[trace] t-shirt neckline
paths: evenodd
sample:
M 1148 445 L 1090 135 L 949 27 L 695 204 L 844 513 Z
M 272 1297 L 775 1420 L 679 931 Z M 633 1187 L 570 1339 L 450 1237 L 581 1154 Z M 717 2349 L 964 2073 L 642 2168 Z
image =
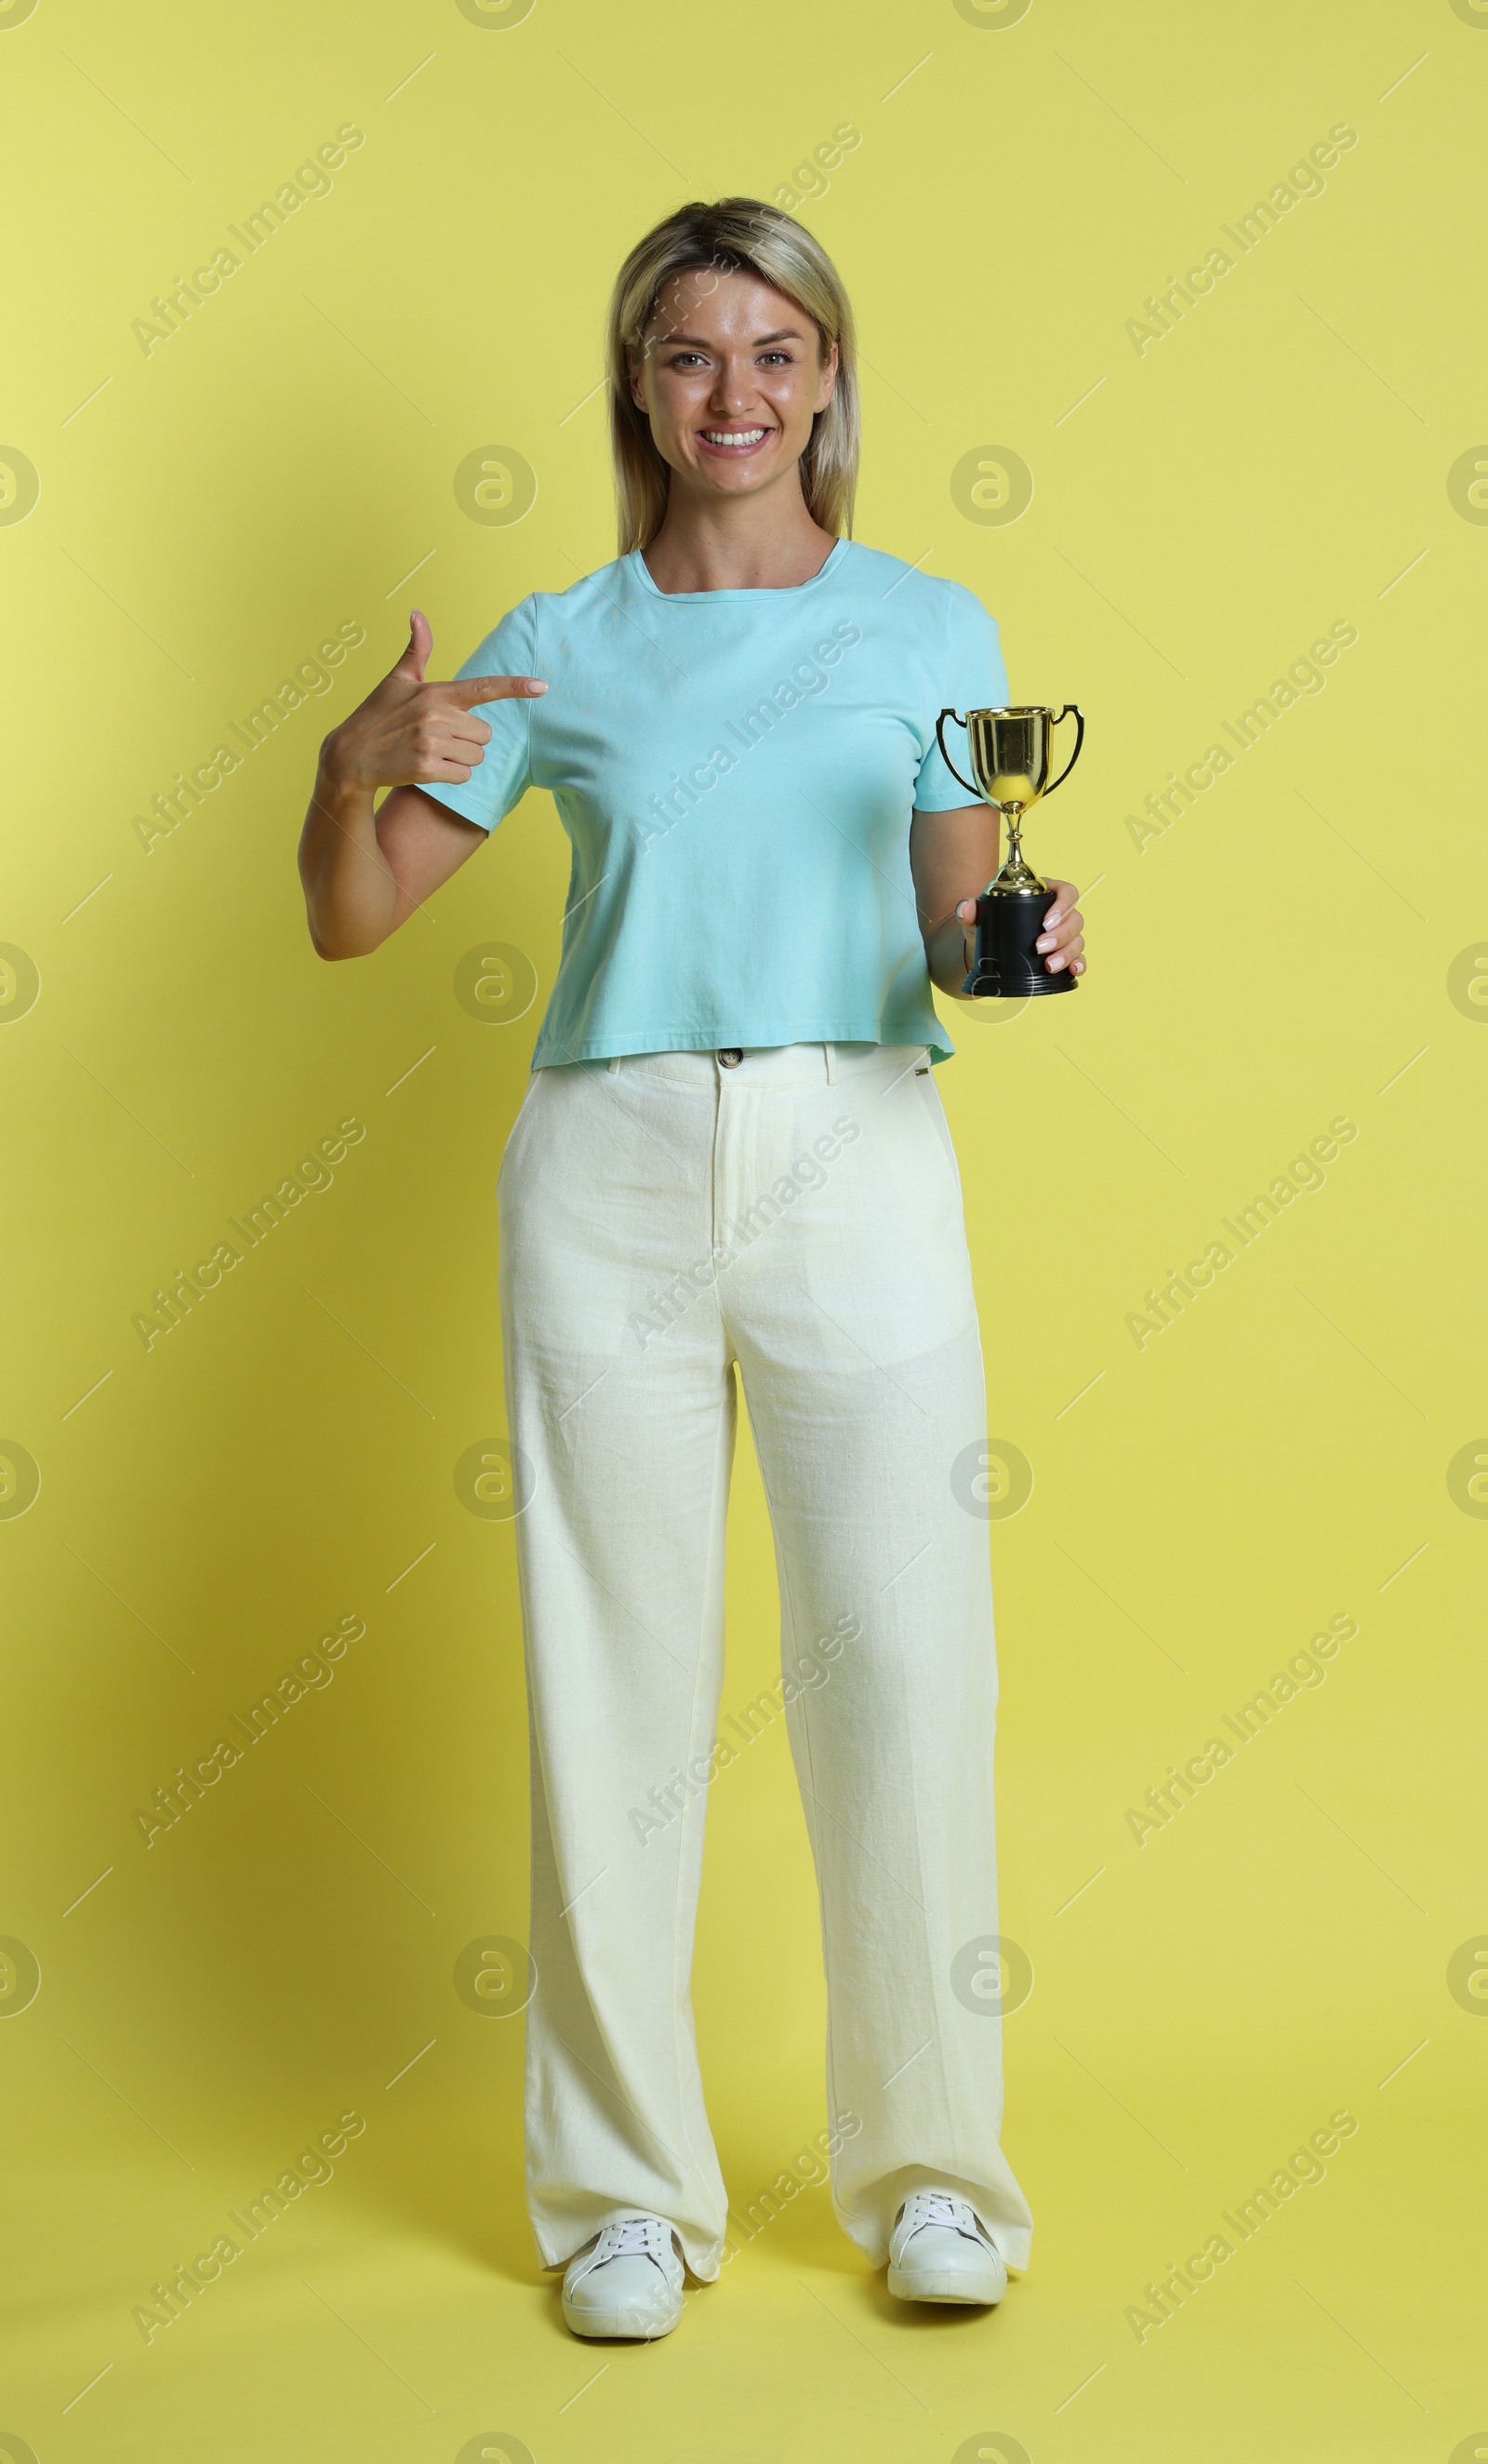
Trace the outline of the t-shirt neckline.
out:
M 662 592 L 647 569 L 641 549 L 631 550 L 625 559 L 646 593 L 667 604 L 689 604 L 749 600 L 780 600 L 812 590 L 843 561 L 851 541 L 845 537 L 838 538 L 817 573 L 799 584 L 782 586 L 744 587 L 685 592 Z

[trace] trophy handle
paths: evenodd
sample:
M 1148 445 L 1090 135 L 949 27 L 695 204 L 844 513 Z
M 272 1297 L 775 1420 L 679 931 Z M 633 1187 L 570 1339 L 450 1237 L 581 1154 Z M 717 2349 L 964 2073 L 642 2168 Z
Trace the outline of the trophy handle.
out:
M 1045 798 L 1066 779 L 1080 756 L 1083 746 L 1084 724 L 1083 715 L 1077 705 L 1066 705 L 1050 724 L 1056 725 L 1072 714 L 1077 719 L 1077 736 L 1074 749 L 1063 770 L 1042 792 Z
M 966 722 L 957 715 L 953 709 L 949 706 L 940 713 L 935 729 L 937 744 L 948 768 L 958 782 L 968 789 L 969 793 L 979 801 L 985 801 L 974 786 L 964 779 L 952 761 L 947 749 L 943 732 L 945 719 L 950 718 L 965 729 Z

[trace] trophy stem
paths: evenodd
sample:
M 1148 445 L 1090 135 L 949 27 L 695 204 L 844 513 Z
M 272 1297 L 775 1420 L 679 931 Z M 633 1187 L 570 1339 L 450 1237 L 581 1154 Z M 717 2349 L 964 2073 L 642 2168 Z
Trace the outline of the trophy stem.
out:
M 1006 859 L 984 894 L 999 893 L 1004 894 L 1040 891 L 1046 886 L 1027 865 L 1022 855 L 1020 834 L 1023 806 L 1010 804 L 997 807 L 1008 824 L 1009 845 Z

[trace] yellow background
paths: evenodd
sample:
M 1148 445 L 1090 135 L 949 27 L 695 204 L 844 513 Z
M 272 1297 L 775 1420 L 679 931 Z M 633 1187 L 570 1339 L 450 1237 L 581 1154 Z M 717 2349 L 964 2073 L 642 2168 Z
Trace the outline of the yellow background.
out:
M 48 2464 L 127 2458 L 582 2459 L 1408 2458 L 1442 2464 L 1483 2427 L 1480 2119 L 1488 2010 L 1449 1964 L 1488 1927 L 1481 1770 L 1483 1519 L 1454 1500 L 1447 1468 L 1483 1432 L 1481 1004 L 1449 994 L 1488 924 L 1477 827 L 1484 529 L 1452 472 L 1488 431 L 1476 262 L 1488 25 L 1476 0 L 1190 6 L 755 6 L 443 5 L 111 9 L 88 0 L 1 11 L 9 299 L 1 442 L 40 473 L 35 509 L 1 531 L 10 769 L 3 937 L 40 970 L 35 1003 L 5 1013 L 9 1332 L 0 1434 L 41 1467 L 36 1502 L 5 1524 L 5 1933 L 40 1961 L 40 1992 L 0 2026 L 11 2337 L 0 2428 Z M 1037 1977 L 1008 2026 L 1008 2152 L 1037 2214 L 1033 2269 L 993 2315 L 906 2315 L 805 2188 L 657 2347 L 589 2349 L 565 2337 L 520 2206 L 520 2020 L 476 2016 L 451 1985 L 465 1946 L 525 1927 L 525 1738 L 511 1526 L 465 1510 L 452 1467 L 501 1427 L 493 1181 L 555 964 L 567 850 L 540 796 L 374 959 L 327 968 L 307 943 L 293 854 L 319 737 L 393 661 L 418 599 L 448 673 L 508 605 L 614 553 L 598 359 L 604 295 L 623 248 L 688 195 L 774 194 L 844 120 L 863 137 L 804 210 L 853 291 L 866 363 L 859 537 L 975 587 L 1001 623 L 1015 697 L 1084 704 L 1089 751 L 1029 849 L 1089 889 L 1090 974 L 1075 1001 L 964 1023 L 941 1083 L 961 1155 L 997 1434 L 1034 1465 L 1031 1502 L 992 1529 L 1001 1646 L 1003 1925 Z M 695 1981 L 700 2036 L 725 2172 L 740 2213 L 823 2123 L 819 1920 L 781 1723 L 715 1789 Z M 133 1811 L 344 1614 L 366 1619 L 335 1679 L 147 1850 Z M 129 2312 L 349 2107 L 367 2128 L 317 2188 L 147 2347 Z M 131 1314 L 351 1113 L 367 1135 L 274 1237 L 147 1353 Z M 368 639 L 259 755 L 146 855 L 130 821 L 343 621 Z M 1138 1849 L 1124 1815 L 1335 1615 L 1359 1637 L 1182 1815 Z M 1340 2107 L 1360 2123 L 1328 2169 L 1141 2344 L 1124 2312 Z M 1139 1353 L 1125 1315 L 1342 1113 L 1359 1136 L 1216 1285 Z M 1125 821 L 1336 621 L 1359 640 L 1192 814 L 1139 854 Z M 130 324 L 347 121 L 366 143 L 215 298 L 146 358 Z M 1138 357 L 1124 325 L 1341 121 L 1360 142 L 1178 327 Z M 773 1682 L 778 1646 L 766 1522 L 747 1453 L 734 1495 L 726 1711 Z M 530 955 L 539 1002 L 516 1023 L 477 1022 L 453 996 L 461 957 L 492 939 Z M 539 488 L 519 524 L 469 519 L 452 474 L 485 445 L 523 454 Z M 1006 525 L 965 517 L 951 473 L 995 445 L 1027 462 L 1033 503 Z

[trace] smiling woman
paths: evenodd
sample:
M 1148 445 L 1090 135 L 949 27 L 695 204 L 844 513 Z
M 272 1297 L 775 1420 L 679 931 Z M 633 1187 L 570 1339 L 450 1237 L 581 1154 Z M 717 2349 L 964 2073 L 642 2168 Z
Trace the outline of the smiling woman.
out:
M 691 473 L 710 465 L 716 484 L 752 495 L 783 471 L 799 473 L 799 492 L 821 540 L 850 530 L 860 445 L 855 341 L 851 305 L 823 251 L 784 213 L 750 200 L 728 200 L 709 210 L 708 253 L 698 261 L 704 235 L 688 209 L 639 243 L 622 267 L 612 293 L 607 347 L 621 554 L 649 545 L 663 528 L 678 466 Z M 821 566 L 821 546 L 800 531 L 799 580 L 810 579 Z M 647 566 L 663 590 L 688 586 L 667 573 L 666 552 Z M 719 346 L 734 361 L 719 391 Z M 737 485 L 726 476 L 731 462 L 749 466 Z
M 741 1379 L 774 1522 L 786 1668 L 809 1636 L 852 1626 L 855 1649 L 831 1687 L 785 1703 L 821 1898 L 829 2110 L 860 2121 L 831 2150 L 834 2212 L 900 2299 L 994 2304 L 1029 2253 L 1033 2217 L 1001 2149 L 1000 2013 L 962 1995 L 957 1963 L 997 1933 L 993 1782 L 996 1668 L 986 1520 L 960 1504 L 955 1465 L 987 1442 L 983 1371 L 955 1158 L 931 1068 L 952 1053 L 930 989 L 961 990 L 974 893 L 996 867 L 997 816 L 954 781 L 936 744 L 936 713 L 1008 702 L 996 625 L 971 590 L 850 537 L 859 445 L 853 312 L 821 243 L 776 207 L 736 197 L 679 209 L 630 251 L 614 284 L 606 343 L 620 555 L 598 572 L 508 610 L 450 683 L 425 682 L 430 628 L 415 610 L 407 650 L 367 702 L 326 738 L 300 854 L 313 941 L 330 958 L 374 950 L 535 787 L 551 791 L 573 851 L 561 959 L 498 1179 L 500 1295 L 510 1443 L 531 1475 L 515 1531 L 531 1701 L 533 1997 L 527 2009 L 527 2198 L 541 2260 L 563 2273 L 563 2319 L 581 2337 L 655 2338 L 682 2317 L 684 2276 L 718 2277 L 729 2211 L 699 2077 L 689 1986 L 708 1792 L 698 1788 L 641 1861 L 626 1823 L 661 1767 L 690 1771 L 715 1735 L 724 1659 L 721 1564 Z M 1084 967 L 1073 887 L 1056 883 L 1041 939 L 1051 970 Z

